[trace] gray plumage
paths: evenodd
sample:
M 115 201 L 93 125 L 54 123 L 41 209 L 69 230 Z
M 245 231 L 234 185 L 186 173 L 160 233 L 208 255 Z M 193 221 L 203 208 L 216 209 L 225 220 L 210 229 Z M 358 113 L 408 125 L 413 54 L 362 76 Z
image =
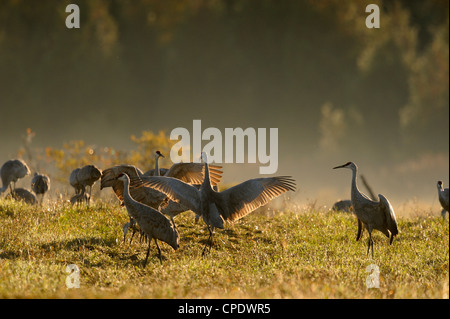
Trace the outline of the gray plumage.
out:
M 252 179 L 230 188 L 222 192 L 218 192 L 213 189 L 211 183 L 209 166 L 207 160 L 207 155 L 204 151 L 201 156 L 204 162 L 205 172 L 203 181 L 199 189 L 178 179 L 164 176 L 158 177 L 141 177 L 142 181 L 136 181 L 136 185 L 143 184 L 154 188 L 168 196 L 172 200 L 178 202 L 203 218 L 209 232 L 209 247 L 211 247 L 214 228 L 224 229 L 224 221 L 232 222 L 241 218 L 269 202 L 278 196 L 290 190 L 295 191 L 295 181 L 289 177 L 273 177 Z
M 437 183 L 438 195 L 439 201 L 443 209 L 442 208 L 441 214 L 444 219 L 447 211 L 448 213 L 449 211 L 449 188 L 443 188 L 443 183 L 442 181 L 438 181 Z
M 124 187 L 123 194 L 124 203 L 128 213 L 137 223 L 140 229 L 145 235 L 148 238 L 149 244 L 145 261 L 143 266 L 145 267 L 149 256 L 151 240 L 154 239 L 157 247 L 160 261 L 162 263 L 161 251 L 158 244 L 158 240 L 164 241 L 168 244 L 175 250 L 179 248 L 179 235 L 175 225 L 166 217 L 158 211 L 148 206 L 138 202 L 131 197 L 129 190 L 129 176 L 123 173 L 119 178 L 123 183 Z
M 92 185 L 100 178 L 102 174 L 101 170 L 94 165 L 87 165 L 80 168 L 74 169 L 71 173 L 69 179 L 70 184 L 75 188 L 75 194 L 80 194 L 85 192 L 87 187 L 89 186 L 89 192 L 88 203 L 89 203 L 91 196 L 92 189 Z
M 3 185 L 0 189 L 0 194 L 2 194 L 9 186 L 12 193 L 15 188 L 15 183 L 20 179 L 30 174 L 30 170 L 27 165 L 23 160 L 19 159 L 15 159 L 13 160 L 9 160 L 3 164 L 0 170 L 0 175 Z M 13 182 L 14 188 L 10 187 Z
M 36 203 L 36 196 L 30 191 L 26 189 L 20 188 L 16 188 L 10 193 L 9 193 L 7 197 L 10 197 L 18 201 L 23 201 L 28 204 L 33 205 Z
M 340 166 L 334 167 L 334 169 L 341 168 L 346 168 L 352 170 L 351 199 L 352 205 L 358 221 L 358 231 L 356 240 L 358 240 L 362 237 L 363 229 L 367 229 L 369 233 L 368 247 L 367 254 L 369 253 L 370 247 L 372 247 L 372 258 L 373 256 L 373 241 L 371 235 L 374 229 L 378 230 L 389 238 L 390 236 L 390 244 L 392 244 L 393 238 L 399 233 L 395 213 L 389 201 L 383 195 L 379 194 L 379 201 L 377 202 L 370 199 L 364 194 L 360 192 L 357 186 L 357 166 L 353 162 L 349 162 Z
M 40 197 L 40 204 L 42 204 L 43 198 L 46 192 L 50 189 L 51 183 L 50 184 L 50 179 L 47 175 L 43 174 L 38 174 L 36 171 L 31 181 L 31 187 L 35 194 Z

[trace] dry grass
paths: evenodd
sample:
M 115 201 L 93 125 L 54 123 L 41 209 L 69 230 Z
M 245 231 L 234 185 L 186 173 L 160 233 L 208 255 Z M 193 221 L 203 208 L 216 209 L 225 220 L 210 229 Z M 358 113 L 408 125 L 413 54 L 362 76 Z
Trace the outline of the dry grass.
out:
M 391 247 L 386 237 L 378 232 L 374 233 L 375 258 L 366 255 L 367 233 L 360 242 L 356 242 L 356 221 L 354 216 L 341 213 L 318 212 L 312 209 L 305 213 L 280 212 L 270 216 L 255 213 L 216 233 L 214 247 L 206 257 L 202 258 L 201 253 L 208 234 L 202 222 L 195 225 L 192 212 L 175 217 L 181 237 L 180 249 L 176 251 L 166 244 L 160 244 L 163 254 L 163 266 L 159 262 L 153 242 L 147 268 L 142 267 L 147 245 L 135 238 L 132 244 L 123 243 L 122 225 L 127 221 L 126 209 L 102 203 L 79 208 L 60 203 L 52 207 L 41 208 L 0 199 L 0 297 L 5 298 L 394 298 L 448 298 L 449 271 L 449 222 L 439 217 L 423 216 L 399 219 L 400 234 Z M 80 268 L 80 288 L 67 289 L 65 282 L 67 277 L 66 268 L 71 263 Z M 380 288 L 366 288 L 367 267 L 372 264 L 378 265 L 380 272 Z

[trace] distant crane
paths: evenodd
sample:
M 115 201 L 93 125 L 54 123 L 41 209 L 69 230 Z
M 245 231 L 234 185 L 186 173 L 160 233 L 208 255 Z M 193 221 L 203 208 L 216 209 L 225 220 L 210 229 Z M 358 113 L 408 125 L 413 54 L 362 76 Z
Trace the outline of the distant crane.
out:
M 356 163 L 350 162 L 340 166 L 334 167 L 334 169 L 345 168 L 352 170 L 351 199 L 353 208 L 358 220 L 357 242 L 362 237 L 363 227 L 367 229 L 369 233 L 369 235 L 367 255 L 372 247 L 372 258 L 373 256 L 373 241 L 371 235 L 374 229 L 378 230 L 390 238 L 390 244 L 392 244 L 394 236 L 395 236 L 399 233 L 395 213 L 389 201 L 383 195 L 379 194 L 379 201 L 377 202 L 370 199 L 364 194 L 359 191 L 356 181 L 357 179 L 357 168 Z
M 151 176 L 160 176 L 165 174 L 168 170 L 169 169 L 161 169 L 163 170 L 162 173 L 160 169 L 159 168 L 159 158 L 165 158 L 165 157 L 159 150 L 155 152 L 155 160 L 154 158 L 155 164 L 155 168 L 148 171 L 144 173 L 144 175 Z
M 0 174 L 2 181 L 3 185 L 0 189 L 0 194 L 2 194 L 9 186 L 12 193 L 15 188 L 15 184 L 17 180 L 26 176 L 30 174 L 30 170 L 27 165 L 23 160 L 19 159 L 15 159 L 13 160 L 9 160 L 3 164 L 0 170 Z M 13 183 L 14 188 L 11 187 L 11 183 Z
M 92 185 L 100 178 L 102 174 L 101 170 L 94 165 L 87 165 L 80 168 L 77 168 L 73 170 L 69 178 L 70 184 L 74 187 L 76 195 L 86 192 L 86 187 L 89 186 L 89 191 L 87 201 L 89 203 L 91 196 L 92 189 Z
M 441 214 L 444 219 L 447 211 L 448 213 L 449 211 L 449 188 L 443 188 L 443 182 L 438 180 L 437 185 L 439 201 L 440 202 L 443 209 L 442 208 Z
M 49 190 L 51 185 L 50 180 L 50 179 L 47 175 L 43 174 L 38 174 L 36 171 L 31 181 L 31 187 L 34 192 L 36 195 L 36 197 L 40 196 L 40 202 L 39 200 L 40 205 L 42 205 L 44 194 Z
M 295 190 L 295 183 L 292 178 L 284 176 L 278 177 L 258 178 L 252 179 L 221 192 L 217 192 L 212 188 L 211 183 L 210 172 L 206 152 L 202 152 L 202 157 L 205 168 L 204 178 L 200 189 L 175 178 L 165 176 L 155 177 L 140 177 L 142 181 L 136 181 L 136 185 L 143 184 L 154 188 L 168 196 L 173 201 L 178 202 L 203 218 L 209 232 L 209 249 L 212 245 L 213 229 L 215 228 L 224 229 L 224 221 L 231 222 L 243 217 L 260 207 L 264 205 L 285 192 Z M 202 254 L 205 254 L 206 244 L 205 247 Z
M 122 174 L 119 178 L 123 183 L 124 187 L 123 194 L 124 203 L 128 213 L 137 223 L 142 231 L 148 239 L 149 243 L 145 261 L 144 262 L 144 267 L 146 266 L 150 250 L 151 240 L 154 239 L 158 250 L 159 259 L 162 265 L 162 260 L 161 251 L 157 241 L 158 239 L 167 243 L 175 250 L 177 250 L 179 246 L 179 234 L 174 223 L 173 223 L 166 217 L 163 214 L 149 206 L 145 205 L 134 200 L 131 196 L 129 190 L 129 185 L 130 183 L 128 175 Z
M 22 188 L 15 188 L 12 192 L 8 194 L 8 198 L 9 196 L 15 200 L 19 201 L 23 201 L 28 204 L 33 205 L 36 203 L 36 197 L 33 193 L 26 189 Z

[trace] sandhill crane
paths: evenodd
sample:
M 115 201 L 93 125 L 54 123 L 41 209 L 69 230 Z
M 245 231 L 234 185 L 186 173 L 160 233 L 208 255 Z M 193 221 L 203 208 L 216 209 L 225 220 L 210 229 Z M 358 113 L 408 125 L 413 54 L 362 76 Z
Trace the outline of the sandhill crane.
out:
M 341 200 L 336 202 L 335 202 L 332 208 L 333 211 L 352 212 L 353 210 L 351 200 Z
M 162 260 L 161 251 L 157 241 L 158 239 L 167 243 L 175 250 L 179 248 L 179 234 L 174 223 L 173 223 L 166 217 L 163 214 L 149 206 L 145 205 L 134 200 L 130 195 L 129 188 L 130 181 L 128 175 L 122 174 L 119 178 L 123 183 L 124 187 L 123 194 L 124 203 L 128 213 L 137 223 L 149 242 L 149 244 L 144 265 L 145 268 L 147 262 L 150 250 L 151 240 L 154 239 L 158 250 L 158 255 L 162 265 Z
M 23 201 L 28 204 L 34 205 L 36 202 L 36 197 L 33 193 L 26 189 L 20 188 L 15 188 L 12 192 L 7 195 L 7 197 L 10 197 L 18 201 Z
M 75 189 L 76 194 L 84 193 L 88 185 L 89 187 L 89 192 L 88 203 L 89 203 L 91 196 L 92 189 L 92 185 L 100 178 L 102 174 L 101 170 L 94 165 L 87 165 L 80 168 L 77 168 L 73 170 L 69 178 L 69 182 Z
M 444 219 L 447 211 L 449 211 L 449 188 L 443 188 L 443 184 L 442 181 L 438 181 L 437 184 L 438 193 L 439 201 L 440 202 L 443 209 L 442 208 L 441 214 Z
M 19 159 L 15 159 L 13 160 L 9 160 L 4 163 L 0 169 L 0 174 L 2 181 L 3 185 L 0 189 L 0 193 L 1 195 L 9 186 L 12 193 L 13 189 L 10 184 L 13 183 L 15 190 L 15 184 L 17 180 L 25 176 L 30 174 L 30 170 L 27 165 L 23 160 Z
M 38 196 L 40 195 L 40 205 L 42 205 L 44 195 L 50 188 L 51 182 L 50 184 L 50 179 L 47 175 L 43 174 L 38 174 L 36 171 L 31 181 L 31 187 L 35 194 Z
M 295 183 L 293 179 L 285 176 L 251 179 L 221 192 L 215 191 L 211 185 L 210 172 L 206 152 L 202 152 L 202 157 L 205 168 L 205 175 L 200 189 L 175 178 L 165 176 L 157 177 L 149 177 L 143 176 L 139 178 L 142 180 L 136 180 L 136 188 L 140 185 L 146 185 L 154 188 L 164 193 L 172 200 L 180 203 L 202 217 L 209 231 L 209 249 L 212 245 L 213 229 L 215 228 L 224 229 L 224 221 L 231 222 L 243 217 L 282 194 L 290 190 L 295 192 Z M 205 247 L 202 254 L 205 254 L 206 244 Z
M 343 165 L 335 167 L 332 169 L 345 168 L 352 170 L 351 199 L 353 208 L 358 220 L 357 242 L 362 237 L 363 227 L 367 229 L 369 233 L 368 247 L 367 254 L 369 253 L 370 247 L 372 247 L 372 258 L 373 256 L 373 241 L 371 235 L 374 229 L 378 230 L 390 238 L 390 244 L 392 244 L 394 236 L 395 236 L 399 233 L 395 213 L 389 201 L 383 195 L 379 194 L 379 201 L 378 202 L 370 200 L 366 195 L 360 192 L 357 186 L 357 165 L 351 161 Z

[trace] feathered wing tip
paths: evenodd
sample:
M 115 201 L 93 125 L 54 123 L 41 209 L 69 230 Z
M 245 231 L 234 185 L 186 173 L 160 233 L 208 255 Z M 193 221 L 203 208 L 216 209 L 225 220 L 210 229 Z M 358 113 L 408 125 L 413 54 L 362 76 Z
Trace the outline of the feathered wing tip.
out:
M 396 216 L 393 208 L 388 199 L 381 194 L 378 195 L 380 203 L 380 204 L 384 211 L 389 232 L 390 232 L 390 243 L 392 243 L 393 239 L 393 237 L 399 234 L 398 225 L 396 220 Z
M 292 176 L 278 176 L 280 177 L 275 177 L 279 182 L 280 180 L 280 184 L 288 190 L 295 192 L 296 190 L 296 183 Z
M 222 192 L 218 193 L 220 200 L 220 208 L 222 216 L 226 221 L 235 221 L 245 216 L 258 208 L 267 204 L 277 197 L 288 191 L 296 191 L 296 184 L 294 179 L 290 176 L 279 176 L 277 177 L 272 177 L 251 179 L 230 188 Z

